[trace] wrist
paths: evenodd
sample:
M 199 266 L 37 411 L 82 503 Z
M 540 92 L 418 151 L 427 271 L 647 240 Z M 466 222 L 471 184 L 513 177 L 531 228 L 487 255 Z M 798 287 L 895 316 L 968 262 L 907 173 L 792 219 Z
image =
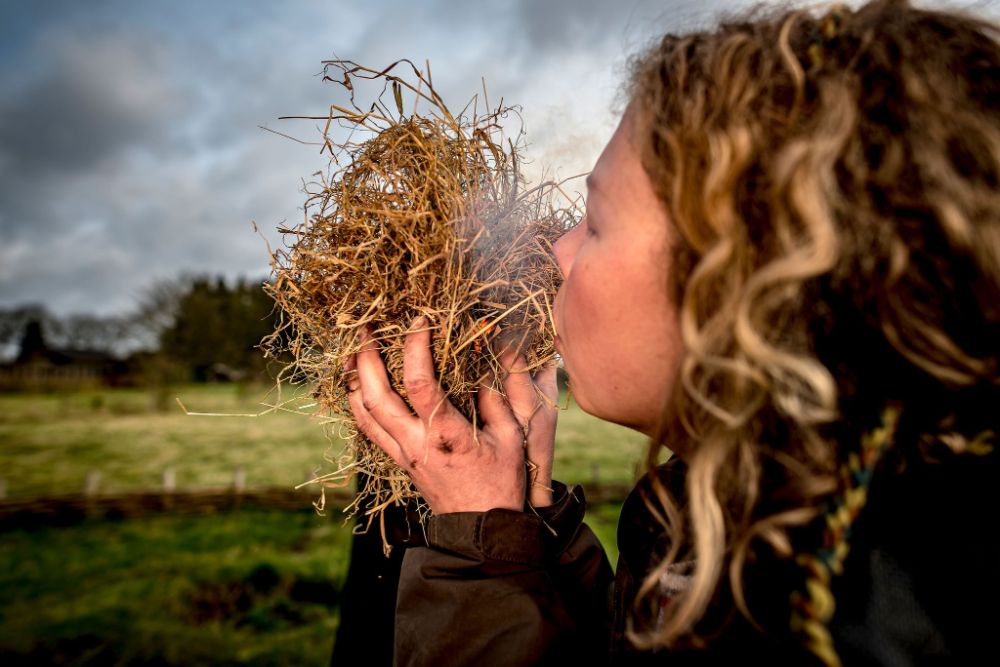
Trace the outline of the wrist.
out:
M 439 515 L 463 513 L 484 513 L 493 510 L 501 510 L 522 511 L 521 505 L 512 501 L 498 501 L 494 502 L 444 504 L 438 503 L 430 505 L 432 515 Z

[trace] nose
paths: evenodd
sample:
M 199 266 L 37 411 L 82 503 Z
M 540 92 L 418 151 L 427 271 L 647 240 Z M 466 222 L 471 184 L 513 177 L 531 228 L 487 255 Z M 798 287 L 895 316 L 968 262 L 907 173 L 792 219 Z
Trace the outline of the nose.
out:
M 556 260 L 564 279 L 568 278 L 578 250 L 585 236 L 585 227 L 587 223 L 586 215 L 580 223 L 561 236 L 553 246 L 553 251 Z

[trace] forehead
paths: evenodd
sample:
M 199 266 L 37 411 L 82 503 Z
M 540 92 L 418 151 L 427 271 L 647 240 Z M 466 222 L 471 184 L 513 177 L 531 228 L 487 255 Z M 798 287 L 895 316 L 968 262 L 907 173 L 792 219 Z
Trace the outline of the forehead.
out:
M 626 113 L 598 159 L 587 181 L 589 191 L 602 195 L 611 195 L 628 196 L 635 193 L 636 189 L 649 179 L 642 166 L 639 154 L 635 144 L 636 136 L 636 124 L 633 113 Z

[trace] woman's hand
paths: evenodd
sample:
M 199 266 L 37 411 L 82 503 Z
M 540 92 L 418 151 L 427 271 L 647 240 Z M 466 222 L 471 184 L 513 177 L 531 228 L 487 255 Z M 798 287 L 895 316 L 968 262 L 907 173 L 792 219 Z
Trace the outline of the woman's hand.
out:
M 404 344 L 404 382 L 413 411 L 392 388 L 376 342 L 365 334 L 363 348 L 349 363 L 358 373 L 349 383 L 349 401 L 360 430 L 406 471 L 435 514 L 505 508 L 522 511 L 525 499 L 526 457 L 531 461 L 531 503 L 537 506 L 551 504 L 551 473 L 555 431 L 557 394 L 554 365 L 540 371 L 532 378 L 523 357 L 508 351 L 499 357 L 505 374 L 501 381 L 506 397 L 484 385 L 479 388 L 478 405 L 484 426 L 477 430 L 448 400 L 436 378 L 431 353 L 431 334 L 425 317 L 415 319 Z

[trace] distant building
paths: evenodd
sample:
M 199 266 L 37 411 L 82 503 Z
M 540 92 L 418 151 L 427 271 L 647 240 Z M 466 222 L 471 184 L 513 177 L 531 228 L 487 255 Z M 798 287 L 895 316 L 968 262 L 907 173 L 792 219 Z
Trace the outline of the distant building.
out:
M 98 385 L 117 386 L 135 384 L 136 369 L 131 361 L 116 358 L 108 352 L 97 350 L 51 348 L 46 344 L 40 323 L 32 320 L 25 328 L 18 355 L 13 362 L 0 365 L 0 389 L 53 389 L 75 387 L 82 385 Z

